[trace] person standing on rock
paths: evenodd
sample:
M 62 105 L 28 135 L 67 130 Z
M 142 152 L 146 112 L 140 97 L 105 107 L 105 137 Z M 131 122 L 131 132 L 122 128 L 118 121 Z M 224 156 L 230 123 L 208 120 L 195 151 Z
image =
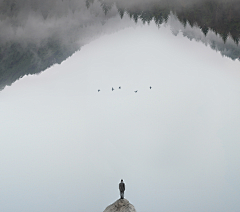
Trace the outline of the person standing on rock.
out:
M 121 199 L 125 199 L 124 198 L 125 184 L 124 183 L 122 179 L 121 178 L 121 182 L 119 183 L 120 197 Z

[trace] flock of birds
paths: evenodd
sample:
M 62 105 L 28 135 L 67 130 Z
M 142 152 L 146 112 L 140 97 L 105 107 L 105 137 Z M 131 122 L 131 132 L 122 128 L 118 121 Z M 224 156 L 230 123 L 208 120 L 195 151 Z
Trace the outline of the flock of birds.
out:
M 133 91 L 136 93 L 139 91 L 137 90 Z M 114 91 L 115 90 L 112 86 L 112 91 Z M 121 87 L 120 85 L 118 89 L 121 89 Z M 100 92 L 100 89 L 98 89 L 98 92 Z M 151 85 L 149 88 L 152 89 Z

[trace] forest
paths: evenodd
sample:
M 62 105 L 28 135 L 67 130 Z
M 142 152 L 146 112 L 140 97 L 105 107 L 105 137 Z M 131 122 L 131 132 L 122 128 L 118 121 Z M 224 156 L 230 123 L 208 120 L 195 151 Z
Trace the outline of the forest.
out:
M 240 58 L 240 50 L 238 45 L 240 34 L 240 1 L 206 0 L 201 0 L 192 2 L 181 0 L 183 1 L 152 0 L 147 2 L 139 0 L 135 1 L 103 0 L 85 0 L 81 1 L 73 0 L 32 0 L 0 0 L 0 89 L 3 89 L 6 85 L 10 85 L 18 79 L 26 75 L 39 73 L 56 63 L 60 63 L 70 56 L 86 43 L 79 44 L 79 40 L 90 36 L 83 31 L 88 29 L 94 36 L 94 32 L 91 27 L 97 24 L 101 27 L 112 17 L 118 15 L 122 18 L 126 15 L 135 22 L 141 22 L 148 25 L 153 20 L 158 27 L 163 23 L 167 23 L 170 15 L 174 15 L 181 23 L 184 27 L 188 24 L 192 27 L 199 27 L 206 37 L 210 30 L 222 39 L 222 43 L 214 43 L 208 44 L 214 49 L 229 57 L 234 60 Z M 30 28 L 30 33 L 21 33 L 30 26 L 34 26 L 34 30 Z M 233 40 L 234 45 L 226 43 L 228 37 Z M 35 20 L 34 24 L 29 23 L 30 17 L 34 17 Z M 95 4 L 100 5 L 102 13 L 99 12 Z M 118 14 L 114 14 L 114 7 Z M 59 28 L 55 29 L 57 25 Z

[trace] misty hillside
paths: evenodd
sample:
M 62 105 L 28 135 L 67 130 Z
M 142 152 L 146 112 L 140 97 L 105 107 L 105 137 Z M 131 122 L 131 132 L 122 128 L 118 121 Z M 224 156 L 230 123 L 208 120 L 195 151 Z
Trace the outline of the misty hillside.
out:
M 116 3 L 119 13 L 122 18 L 125 13 L 136 22 L 140 21 L 145 24 L 154 21 L 158 26 L 164 23 L 170 24 L 168 20 L 171 15 L 178 19 L 174 22 L 180 22 L 182 26 L 177 23 L 176 25 L 171 21 L 171 27 L 173 31 L 181 31 L 183 35 L 192 40 L 200 41 L 211 46 L 212 49 L 220 51 L 222 55 L 229 57 L 234 60 L 240 58 L 240 49 L 238 45 L 240 36 L 240 1 L 217 1 L 205 0 L 203 1 L 198 1 L 187 6 L 182 3 L 175 4 L 171 2 L 155 2 L 152 4 L 147 4 L 143 3 L 134 5 L 129 8 L 127 8 L 120 4 Z M 208 36 L 209 31 L 211 35 Z M 215 36 L 212 36 L 214 32 Z
M 0 55 L 1 59 L 0 66 L 0 89 L 2 89 L 7 85 L 11 85 L 12 83 L 25 75 L 32 74 L 36 74 L 46 69 L 56 63 L 60 63 L 64 60 L 70 56 L 77 50 L 76 46 L 64 46 L 58 41 L 53 38 L 42 42 L 40 46 L 33 44 L 29 44 L 26 46 L 22 46 L 22 44 L 14 42 L 14 43 L 9 42 L 4 45 L 0 46 Z
M 104 13 L 100 3 L 96 3 L 91 8 L 87 8 L 86 1 L 37 1 L 38 0 L 31 1 L 11 0 L 9 1 L 0 1 L 0 28 L 5 30 L 0 30 L 0 89 L 3 89 L 6 85 L 10 85 L 15 81 L 25 75 L 39 73 L 56 63 L 60 63 L 65 60 L 84 45 L 103 34 L 108 33 L 111 23 L 106 24 L 107 20 L 113 19 L 119 14 L 113 10 L 107 14 Z M 118 28 L 113 26 L 111 30 L 115 30 Z
M 123 19 L 121 24 L 121 19 L 128 18 L 133 19 L 132 24 L 140 22 L 146 24 L 154 21 L 158 27 L 164 23 L 170 26 L 173 34 L 177 35 L 179 32 L 191 40 L 201 41 L 215 50 L 220 51 L 222 55 L 229 57 L 234 60 L 240 58 L 240 49 L 238 45 L 240 34 L 240 1 L 205 0 L 191 1 L 177 0 L 179 1 L 153 0 L 147 2 L 139 0 L 124 1 L 110 0 L 63 0 L 59 1 L 55 0 L 0 0 L 0 88 L 3 89 L 6 85 L 10 85 L 15 81 L 25 75 L 39 73 L 56 63 L 60 63 L 70 56 L 84 45 L 105 33 L 110 33 L 127 26 Z

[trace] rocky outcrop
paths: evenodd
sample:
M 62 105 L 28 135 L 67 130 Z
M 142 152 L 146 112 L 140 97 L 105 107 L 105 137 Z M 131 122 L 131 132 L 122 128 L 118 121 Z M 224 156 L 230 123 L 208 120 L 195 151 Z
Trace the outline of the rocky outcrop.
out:
M 135 207 L 126 199 L 120 199 L 118 200 L 112 204 L 107 207 L 104 211 L 105 212 L 136 212 Z

